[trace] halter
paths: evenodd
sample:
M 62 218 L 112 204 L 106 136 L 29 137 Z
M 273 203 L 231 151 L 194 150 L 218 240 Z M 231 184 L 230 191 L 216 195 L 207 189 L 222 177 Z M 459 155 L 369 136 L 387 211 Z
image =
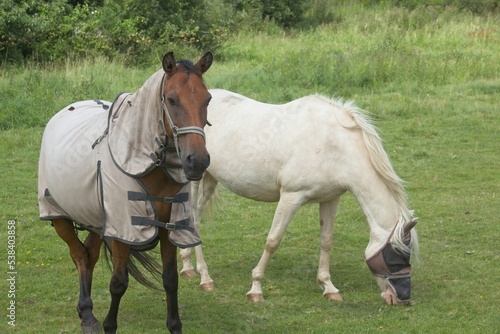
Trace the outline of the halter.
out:
M 205 142 L 205 134 L 203 128 L 195 126 L 179 127 L 176 126 L 173 121 L 164 100 L 163 90 L 165 75 L 162 79 L 161 92 L 160 90 L 161 103 L 161 107 L 164 114 L 165 112 L 170 128 L 171 128 L 177 154 L 180 158 L 180 151 L 178 143 L 178 136 L 184 134 L 193 133 L 201 135 Z

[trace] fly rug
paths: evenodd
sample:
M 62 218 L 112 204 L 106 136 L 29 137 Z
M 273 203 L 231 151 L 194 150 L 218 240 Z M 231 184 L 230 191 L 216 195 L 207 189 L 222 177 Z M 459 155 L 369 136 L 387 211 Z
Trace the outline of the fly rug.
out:
M 185 60 L 177 62 L 170 51 L 163 58 L 163 68 L 151 76 L 136 93 L 120 93 L 113 103 L 99 100 L 92 100 L 73 103 L 56 114 L 48 123 L 43 136 L 39 165 L 39 186 L 38 195 L 41 220 L 51 220 L 59 236 L 68 244 L 71 256 L 77 267 L 80 281 L 80 295 L 77 311 L 82 320 L 81 327 L 84 333 L 98 333 L 102 328 L 92 313 L 91 284 L 93 269 L 99 255 L 100 246 L 104 240 L 112 255 L 113 271 L 110 287 L 112 300 L 108 315 L 103 324 L 106 333 L 116 333 L 119 302 L 128 285 L 128 272 L 147 286 L 151 284 L 128 257 L 133 256 L 147 268 L 161 275 L 167 296 L 167 326 L 171 333 L 182 333 L 177 304 L 177 286 L 176 247 L 193 247 L 201 243 L 197 230 L 192 226 L 190 208 L 190 180 L 200 179 L 210 161 L 205 146 L 204 126 L 207 122 L 207 107 L 210 95 L 201 77 L 211 64 L 214 57 L 208 52 L 195 64 Z M 159 241 L 161 245 L 163 273 L 147 254 L 138 252 L 153 249 Z M 89 235 L 82 244 L 74 228 L 89 230 Z

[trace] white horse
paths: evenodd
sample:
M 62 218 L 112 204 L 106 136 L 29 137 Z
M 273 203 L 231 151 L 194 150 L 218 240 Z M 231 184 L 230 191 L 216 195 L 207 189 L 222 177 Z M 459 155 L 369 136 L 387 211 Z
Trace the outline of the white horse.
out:
M 410 253 L 418 258 L 418 240 L 414 226 L 416 222 L 407 206 L 407 199 L 401 183 L 382 145 L 382 141 L 368 117 L 351 102 L 345 103 L 318 95 L 307 96 L 282 105 L 265 104 L 232 92 L 216 89 L 210 91 L 212 99 L 208 109 L 208 116 L 213 126 L 206 129 L 207 135 L 206 145 L 211 155 L 211 162 L 202 180 L 193 183 L 193 211 L 196 227 L 200 224 L 201 211 L 213 193 L 218 183 L 238 195 L 259 201 L 278 202 L 263 254 L 252 273 L 253 283 L 246 297 L 253 302 L 263 300 L 261 285 L 266 267 L 273 253 L 277 250 L 286 229 L 298 208 L 307 203 L 319 203 L 321 242 L 317 282 L 322 287 L 324 296 L 330 300 L 342 300 L 339 290 L 332 284 L 329 267 L 333 236 L 333 223 L 340 197 L 347 191 L 352 192 L 366 217 L 370 228 L 370 240 L 365 251 L 368 266 L 376 277 L 382 291 L 382 296 L 388 304 L 410 303 Z M 197 271 L 201 274 L 201 288 L 211 290 L 214 286 L 203 257 L 201 246 L 196 246 Z M 180 256 L 183 261 L 182 275 L 187 276 L 195 275 L 191 259 L 191 249 L 181 250 Z

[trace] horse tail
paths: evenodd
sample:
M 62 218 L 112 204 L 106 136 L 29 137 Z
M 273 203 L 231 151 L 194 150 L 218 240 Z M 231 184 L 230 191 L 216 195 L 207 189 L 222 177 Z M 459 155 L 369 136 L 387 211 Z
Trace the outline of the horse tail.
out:
M 149 253 L 153 251 L 143 251 L 131 250 L 130 253 L 127 268 L 128 273 L 137 281 L 141 284 L 150 289 L 158 291 L 164 291 L 161 287 L 162 277 L 162 265 Z M 106 242 L 104 242 L 104 251 L 105 259 L 110 270 L 112 270 L 112 258 L 110 255 L 112 254 L 110 245 Z M 136 260 L 149 274 L 150 275 L 145 274 L 143 270 L 137 265 Z
M 371 163 L 374 168 L 381 177 L 394 196 L 398 207 L 398 214 L 399 218 L 391 241 L 395 250 L 405 254 L 411 254 L 418 263 L 419 259 L 419 249 L 417 232 L 414 228 L 409 231 L 411 238 L 409 244 L 405 239 L 405 234 L 404 229 L 407 223 L 412 220 L 412 214 L 407 206 L 407 195 L 403 187 L 404 182 L 396 173 L 387 153 L 383 147 L 383 141 L 378 134 L 371 118 L 366 115 L 364 111 L 354 105 L 351 100 L 343 105 L 349 112 L 357 128 L 361 129 L 365 146 L 368 152 Z
M 162 267 L 160 263 L 152 256 L 148 252 L 131 250 L 131 252 L 128 263 L 127 268 L 131 276 L 135 279 L 141 284 L 150 289 L 158 291 L 163 291 L 163 289 L 158 286 L 158 283 L 162 282 Z M 136 260 L 141 264 L 144 269 L 151 275 L 154 281 L 148 278 L 144 273 L 136 264 Z

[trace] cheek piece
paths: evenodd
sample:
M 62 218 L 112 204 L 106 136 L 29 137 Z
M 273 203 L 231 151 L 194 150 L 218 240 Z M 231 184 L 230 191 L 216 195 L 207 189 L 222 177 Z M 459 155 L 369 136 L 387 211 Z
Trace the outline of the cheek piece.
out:
M 403 303 L 409 303 L 411 296 L 411 282 L 410 273 L 411 269 L 410 260 L 410 253 L 406 254 L 400 252 L 394 249 L 390 241 L 394 230 L 389 237 L 387 243 L 377 252 L 373 256 L 366 260 L 368 266 L 374 276 L 383 277 L 396 295 L 398 302 Z M 405 224 L 404 229 L 404 243 L 406 246 L 410 245 L 411 239 L 410 231 L 416 224 L 418 220 L 414 219 Z

